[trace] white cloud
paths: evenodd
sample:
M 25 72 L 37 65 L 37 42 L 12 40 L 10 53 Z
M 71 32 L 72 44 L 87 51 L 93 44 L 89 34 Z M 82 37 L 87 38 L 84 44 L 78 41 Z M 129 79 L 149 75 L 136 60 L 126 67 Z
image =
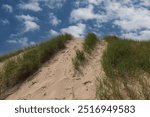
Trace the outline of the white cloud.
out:
M 79 0 L 78 0 L 74 3 L 77 3 L 71 13 L 70 18 L 71 23 L 74 22 L 80 22 L 84 23 L 90 20 L 92 20 L 94 28 L 98 27 L 99 31 L 101 27 L 99 26 L 106 26 L 102 23 L 110 23 L 108 24 L 116 27 L 120 29 L 120 32 L 124 32 L 124 34 L 127 38 L 127 36 L 131 37 L 131 36 L 136 38 L 137 39 L 143 38 L 148 39 L 150 27 L 150 10 L 149 8 L 150 4 L 150 0 L 106 0 L 84 0 L 84 4 L 85 5 L 81 5 L 83 2 Z M 98 26 L 95 25 L 98 24 Z M 144 33 L 143 31 L 144 29 Z
M 25 32 L 39 30 L 40 28 L 40 26 L 34 22 L 32 21 L 26 21 L 24 22 L 25 28 Z
M 71 26 L 70 26 L 66 28 L 61 29 L 62 34 L 63 33 L 67 33 L 71 34 L 75 37 L 83 37 L 85 34 L 86 29 L 86 25 L 85 24 L 79 23 L 79 24 Z
M 62 8 L 64 4 L 66 1 L 67 0 L 47 0 L 46 2 L 46 6 L 47 6 L 52 9 L 57 8 Z
M 77 0 L 74 2 L 74 6 L 77 8 L 81 7 L 86 6 L 89 4 L 88 1 L 89 0 Z
M 150 40 L 150 30 L 144 30 L 142 31 L 138 32 L 140 33 L 135 32 L 131 32 L 125 33 L 122 34 L 121 37 L 126 38 L 128 38 L 136 40 Z
M 99 5 L 103 0 L 88 0 L 89 2 L 90 3 L 95 5 Z
M 60 22 L 61 24 L 61 20 L 56 17 L 53 13 L 50 13 L 49 18 L 50 16 L 50 22 L 52 26 L 57 26 Z
M 70 20 L 71 22 L 75 22 L 85 20 L 83 21 L 92 20 L 98 20 L 102 22 L 104 22 L 106 18 L 105 16 L 100 14 L 94 13 L 94 6 L 93 5 L 89 5 L 89 6 L 85 8 L 81 8 L 75 9 L 71 12 Z
M 141 5 L 149 7 L 150 5 L 150 0 L 140 0 L 140 3 Z
M 22 37 L 22 38 L 11 40 L 7 40 L 8 43 L 16 44 L 20 44 L 25 47 L 32 45 L 36 44 L 35 43 L 34 41 L 28 41 L 30 40 L 26 37 Z
M 37 20 L 37 18 L 29 15 L 17 15 L 16 17 L 17 19 L 23 21 L 21 20 L 26 21 L 33 21 Z
M 40 28 L 40 26 L 34 21 L 38 20 L 38 18 L 30 16 L 31 15 L 20 15 L 15 17 L 17 18 L 17 19 L 23 22 L 24 26 L 24 28 L 23 32 L 34 31 L 41 29 Z
M 3 4 L 2 6 L 2 10 L 3 9 L 7 12 L 8 12 L 12 13 L 13 11 L 13 7 L 12 6 L 7 4 Z
M 7 25 L 10 24 L 9 20 L 7 19 L 1 19 L 0 21 L 3 25 Z
M 132 31 L 139 30 L 143 28 L 150 29 L 150 14 L 149 10 L 141 8 L 136 8 L 130 7 L 124 6 L 126 7 L 119 6 L 121 7 L 116 8 L 116 17 L 114 17 L 118 20 L 115 20 L 114 24 L 120 26 L 123 30 L 128 31 Z
M 150 10 L 145 7 L 139 6 L 144 3 L 143 2 L 139 2 L 139 4 L 137 5 L 134 4 L 134 1 L 131 1 L 127 0 L 123 2 L 125 3 L 117 2 L 112 2 L 108 4 L 107 4 L 106 8 L 108 23 L 109 21 L 109 19 L 114 19 L 113 25 L 114 23 L 114 25 L 119 27 L 123 33 L 121 36 L 127 38 L 131 38 L 137 40 L 143 40 L 150 39 L 149 37 L 150 35 Z M 148 4 L 148 3 L 149 2 L 145 3 Z M 143 0 L 139 0 L 141 1 Z M 144 28 L 144 32 L 143 30 Z
M 56 31 L 52 29 L 50 31 L 49 29 L 48 36 L 57 36 L 59 33 Z
M 32 2 L 36 2 L 34 1 L 39 2 L 45 3 L 44 4 L 44 5 L 51 9 L 55 9 L 53 8 L 57 9 L 55 8 L 59 9 L 62 8 L 64 4 L 66 1 L 67 0 L 29 0 Z
M 36 12 L 41 11 L 42 11 L 42 9 L 39 4 L 38 2 L 30 2 L 28 3 L 21 3 L 18 5 L 20 9 L 29 10 Z
M 15 40 L 7 40 L 8 43 L 11 43 L 16 44 L 18 42 Z

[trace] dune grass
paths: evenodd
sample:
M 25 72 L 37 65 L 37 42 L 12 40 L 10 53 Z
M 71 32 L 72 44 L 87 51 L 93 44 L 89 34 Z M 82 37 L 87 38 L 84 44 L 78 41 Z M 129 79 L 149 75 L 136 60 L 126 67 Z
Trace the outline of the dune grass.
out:
M 150 75 L 150 41 L 136 41 L 124 39 L 119 38 L 115 36 L 107 36 L 104 38 L 108 43 L 108 45 L 106 50 L 103 55 L 102 65 L 106 74 L 106 78 L 103 78 L 103 80 L 98 81 L 99 83 L 97 86 L 97 95 L 98 99 L 150 99 L 150 94 L 147 92 L 150 92 L 150 79 L 149 73 Z
M 98 40 L 97 36 L 93 33 L 89 33 L 86 37 L 84 42 L 83 45 L 83 49 L 86 53 L 90 53 L 95 47 Z
M 6 61 L 5 60 L 17 55 L 21 53 L 22 51 L 23 53 L 23 50 L 19 50 L 15 52 L 14 52 L 1 56 L 0 57 L 0 62 Z
M 3 70 L 1 71 L 0 80 L 0 86 L 1 92 L 4 90 L 12 87 L 18 83 L 22 82 L 23 81 L 36 72 L 41 66 L 41 65 L 55 55 L 58 51 L 63 49 L 65 48 L 65 44 L 67 41 L 72 39 L 72 36 L 68 34 L 64 34 L 66 35 L 61 35 L 54 38 L 48 41 L 42 43 L 33 48 L 32 48 L 25 52 L 24 53 L 23 55 L 16 58 L 17 59 L 8 60 L 5 64 Z
M 89 33 L 86 37 L 82 46 L 83 48 L 83 50 L 82 51 L 78 50 L 76 50 L 76 54 L 74 59 L 72 59 L 73 64 L 74 68 L 75 69 L 79 71 L 79 67 L 84 65 L 87 60 L 87 53 L 88 55 L 92 53 L 91 52 L 95 47 L 98 41 L 98 40 L 97 36 L 93 33 Z
M 79 70 L 79 66 L 84 64 L 86 59 L 85 56 L 85 55 L 84 51 L 76 50 L 76 55 L 74 59 L 72 59 L 73 64 L 75 69 L 78 70 Z
M 103 60 L 103 65 L 104 69 L 106 72 L 107 76 L 108 76 L 111 78 L 120 77 L 124 78 L 127 77 L 134 76 L 138 73 L 143 71 L 144 72 L 150 73 L 150 41 L 144 42 L 134 41 L 130 40 L 120 39 L 116 37 L 105 37 L 106 41 L 108 42 L 108 46 L 106 52 L 104 53 Z

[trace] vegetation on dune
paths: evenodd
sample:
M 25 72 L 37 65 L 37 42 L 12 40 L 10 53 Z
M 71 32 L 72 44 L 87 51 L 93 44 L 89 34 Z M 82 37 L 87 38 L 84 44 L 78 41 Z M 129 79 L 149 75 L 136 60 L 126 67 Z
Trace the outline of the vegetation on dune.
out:
M 150 41 L 146 42 L 135 41 L 123 39 L 119 39 L 119 38 L 112 36 L 114 37 L 105 37 L 106 41 L 108 41 L 108 45 L 107 49 L 104 54 L 103 59 L 103 66 L 106 73 L 110 78 L 121 77 L 127 77 L 134 76 L 138 73 L 143 71 L 144 72 L 150 72 Z
M 94 48 L 95 47 L 98 40 L 97 36 L 93 33 L 89 33 L 86 37 L 84 42 L 83 45 L 83 50 L 88 53 L 90 53 Z
M 135 41 L 126 39 L 122 39 L 115 36 L 107 36 L 103 38 L 107 43 L 107 48 L 103 55 L 103 60 L 101 61 L 106 77 L 97 78 L 97 88 L 96 93 L 97 99 L 150 99 L 150 60 L 150 41 Z M 61 49 L 65 48 L 65 44 L 68 40 L 72 39 L 72 35 L 64 34 L 66 35 L 61 35 L 54 38 L 46 42 L 45 42 L 25 50 L 21 56 L 17 56 L 21 51 L 2 57 L 0 57 L 0 61 L 8 59 L 0 73 L 0 95 L 7 89 L 11 88 L 15 85 L 23 81 L 36 72 L 41 66 L 45 62 L 55 55 Z M 75 58 L 72 59 L 72 62 L 76 70 L 80 71 L 80 66 L 83 66 L 88 59 L 87 59 L 94 49 L 98 41 L 96 35 L 90 32 L 86 37 L 84 41 L 82 46 L 82 50 L 76 50 Z M 16 59 L 9 59 L 9 58 L 16 56 Z
M 66 35 L 61 35 L 54 38 L 48 41 L 42 43 L 32 48 L 31 48 L 25 52 L 22 56 L 19 56 L 15 59 L 8 60 L 5 64 L 3 69 L 0 74 L 0 87 L 1 91 L 0 93 L 5 90 L 5 89 L 10 88 L 16 84 L 21 82 L 23 81 L 37 71 L 43 63 L 50 59 L 53 56 L 60 50 L 64 48 L 65 48 L 65 44 L 67 41 L 72 39 L 72 36 L 68 34 L 64 34 Z
M 73 64 L 75 69 L 78 70 L 79 70 L 79 66 L 84 64 L 84 63 L 86 59 L 84 51 L 76 50 L 76 55 L 74 59 L 72 59 Z
M 108 45 L 106 50 L 103 55 L 103 57 L 102 64 L 107 77 L 97 81 L 100 83 L 97 86 L 97 95 L 98 99 L 150 99 L 150 94 L 147 92 L 150 92 L 149 73 L 150 75 L 150 41 L 136 41 L 124 39 L 119 38 L 115 36 L 107 36 L 104 38 L 108 43 Z
M 79 67 L 85 63 L 87 59 L 86 55 L 89 54 L 91 54 L 91 51 L 95 48 L 96 44 L 98 41 L 98 40 L 97 36 L 93 33 L 89 33 L 86 37 L 83 44 L 83 50 L 82 51 L 78 50 L 76 50 L 76 54 L 74 59 L 72 59 L 73 64 L 75 69 L 79 71 Z
M 14 52 L 1 56 L 0 57 L 0 62 L 6 61 L 5 60 L 17 55 L 21 53 L 22 51 L 23 53 L 23 50 L 19 50 L 15 52 Z

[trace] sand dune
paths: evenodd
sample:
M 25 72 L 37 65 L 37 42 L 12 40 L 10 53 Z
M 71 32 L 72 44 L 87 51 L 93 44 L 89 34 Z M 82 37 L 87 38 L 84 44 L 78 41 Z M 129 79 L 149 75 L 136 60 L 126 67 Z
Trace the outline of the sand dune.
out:
M 98 43 L 97 47 L 95 49 L 92 53 L 88 58 L 88 62 L 82 69 L 82 73 L 76 72 L 73 67 L 72 60 L 73 59 L 75 55 L 75 51 L 82 48 L 83 39 L 74 39 L 68 43 L 66 44 L 67 48 L 59 52 L 58 53 L 54 58 L 50 60 L 46 63 L 43 66 L 31 79 L 26 81 L 21 85 L 17 91 L 7 97 L 6 99 L 37 99 L 41 100 L 50 99 L 96 99 L 96 77 L 105 75 L 104 74 L 103 69 L 100 62 L 103 52 L 104 51 L 106 47 L 106 43 L 104 42 Z
M 2 70 L 4 66 L 4 62 L 0 62 L 0 72 Z

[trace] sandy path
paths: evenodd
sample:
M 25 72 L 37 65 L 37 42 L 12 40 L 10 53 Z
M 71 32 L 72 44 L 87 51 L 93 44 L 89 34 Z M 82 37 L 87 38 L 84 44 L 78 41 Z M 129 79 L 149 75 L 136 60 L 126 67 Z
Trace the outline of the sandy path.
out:
M 96 99 L 96 80 L 97 82 L 96 78 L 98 77 L 102 77 L 106 75 L 105 74 L 103 70 L 103 68 L 100 61 L 102 60 L 102 56 L 104 51 L 106 48 L 106 42 L 102 41 L 103 42 L 98 43 L 97 47 L 95 49 L 89 57 L 88 59 L 88 63 L 86 63 L 86 67 L 85 65 L 83 69 L 82 67 L 82 74 L 79 74 L 75 76 L 74 89 L 75 95 L 75 99 Z
M 75 50 L 80 49 L 82 48 L 82 44 L 83 40 L 81 39 L 74 39 L 67 44 L 67 48 L 58 53 L 54 58 L 46 63 L 40 70 L 40 72 L 35 75 L 34 78 L 28 81 L 25 81 L 17 91 L 8 97 L 6 98 L 9 99 L 43 99 L 41 100 L 48 99 L 95 99 L 96 85 L 95 86 L 96 76 L 100 76 L 104 73 L 100 71 L 103 69 L 102 68 L 100 64 L 100 59 L 105 48 L 105 44 L 103 43 L 99 43 L 97 47 L 93 53 L 94 54 L 89 57 L 89 61 L 83 70 L 83 74 L 77 73 L 74 71 L 72 63 L 72 58 L 74 58 L 75 54 Z

